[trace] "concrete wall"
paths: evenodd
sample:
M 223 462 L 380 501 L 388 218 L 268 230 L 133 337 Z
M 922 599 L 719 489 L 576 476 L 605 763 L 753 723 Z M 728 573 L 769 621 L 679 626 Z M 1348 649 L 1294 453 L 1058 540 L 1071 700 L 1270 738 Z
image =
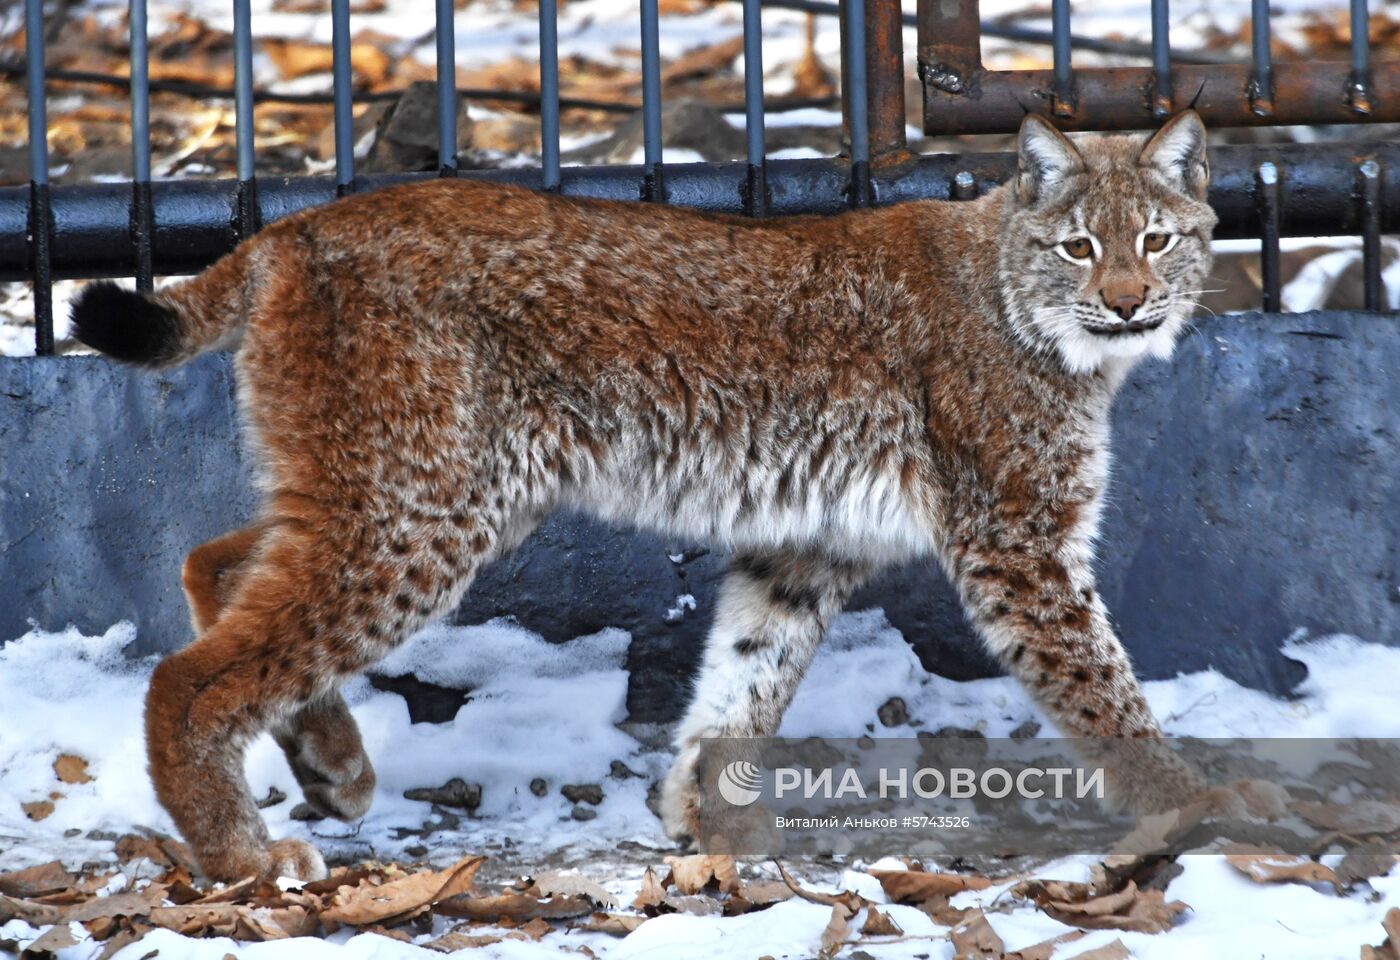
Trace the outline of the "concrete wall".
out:
M 1371 640 L 1400 644 L 1400 328 L 1393 317 L 1332 313 L 1210 319 L 1182 344 L 1174 363 L 1142 366 L 1121 396 L 1115 419 L 1116 463 L 1100 558 L 1102 592 L 1142 674 L 1157 678 L 1211 666 L 1248 685 L 1284 694 L 1300 679 L 1301 666 L 1283 658 L 1278 646 L 1295 629 L 1350 632 Z M 174 649 L 190 637 L 177 573 L 186 550 L 249 519 L 255 506 L 237 436 L 229 358 L 211 356 L 168 374 L 138 373 L 95 358 L 0 358 L 0 639 L 18 637 L 32 619 L 48 629 L 73 624 L 93 632 L 125 617 L 139 624 L 139 653 Z M 632 632 L 630 705 L 634 720 L 671 719 L 682 705 L 725 561 L 696 544 L 675 543 L 572 516 L 555 516 L 518 552 L 487 570 L 455 617 L 465 623 L 507 614 L 556 641 L 615 624 Z M 888 573 L 856 597 L 853 607 L 882 606 L 932 670 L 963 679 L 996 670 L 972 640 L 954 598 L 936 567 L 920 565 Z M 699 607 L 672 623 L 665 614 L 687 592 Z

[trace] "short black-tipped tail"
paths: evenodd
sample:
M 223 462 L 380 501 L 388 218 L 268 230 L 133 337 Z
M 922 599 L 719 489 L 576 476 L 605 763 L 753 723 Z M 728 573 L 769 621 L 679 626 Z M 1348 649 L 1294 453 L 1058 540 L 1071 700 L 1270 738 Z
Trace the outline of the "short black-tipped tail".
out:
M 178 317 L 175 311 L 139 293 L 125 289 L 110 281 L 98 281 L 86 285 L 72 305 L 73 335 L 81 342 L 115 359 L 136 364 L 158 366 L 174 360 L 181 351 L 181 334 Z

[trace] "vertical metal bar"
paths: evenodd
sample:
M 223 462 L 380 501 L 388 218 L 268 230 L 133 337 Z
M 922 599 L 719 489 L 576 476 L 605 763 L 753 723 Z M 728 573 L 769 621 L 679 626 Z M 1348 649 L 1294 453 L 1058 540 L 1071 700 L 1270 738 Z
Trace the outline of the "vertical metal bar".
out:
M 871 150 L 873 161 L 878 164 L 881 157 L 890 154 L 902 154 L 907 149 L 906 136 L 905 80 L 903 45 L 903 18 L 900 0 L 865 0 Z
M 1358 182 L 1357 199 L 1363 246 L 1363 284 L 1365 308 L 1372 311 L 1384 310 L 1381 276 L 1381 230 L 1382 190 L 1381 163 L 1375 158 L 1365 158 L 1358 166 Z
M 541 98 L 542 188 L 548 191 L 557 191 L 560 186 L 560 116 L 557 26 L 557 0 L 539 0 L 539 30 Z
M 864 0 L 842 0 L 843 78 L 848 88 L 844 93 L 843 101 L 847 114 L 847 127 L 850 141 L 851 175 L 848 199 L 851 207 L 867 207 L 873 204 L 873 194 L 870 176 L 870 145 L 867 52 L 866 44 Z
M 1270 116 L 1273 112 L 1273 90 L 1271 61 L 1269 0 L 1252 0 L 1252 19 L 1251 23 L 1253 70 L 1248 89 L 1252 112 L 1260 116 Z
M 642 199 L 665 203 L 662 165 L 661 98 L 659 52 L 659 17 L 657 0 L 640 0 L 645 175 L 642 188 Z
M 439 174 L 446 177 L 457 176 L 457 135 L 456 124 L 457 106 L 455 62 L 454 0 L 436 0 L 436 59 L 439 149 Z
M 1173 111 L 1169 35 L 1169 0 L 1151 0 L 1152 48 L 1154 79 L 1153 112 L 1155 117 L 1164 118 L 1170 116 Z
M 1367 0 L 1350 0 L 1350 32 L 1352 69 L 1348 92 L 1348 101 L 1355 112 L 1364 115 L 1371 113 L 1372 98 L 1369 57 L 1369 17 Z
M 1052 39 L 1054 76 L 1052 104 L 1052 113 L 1058 117 L 1071 117 L 1075 109 L 1073 87 L 1071 48 L 1070 0 L 1052 0 Z
M 764 116 L 761 9 L 760 0 L 743 0 L 743 17 L 747 174 L 744 197 L 745 213 L 750 216 L 765 216 L 768 208 L 766 177 L 765 122 Z
M 29 234 L 35 329 L 35 355 L 50 355 L 54 352 L 52 314 L 51 237 L 52 226 L 49 191 L 46 108 L 44 74 L 45 51 L 42 0 L 25 0 L 27 102 L 30 173 Z
M 129 15 L 131 99 L 131 123 L 133 191 L 130 225 L 135 251 L 136 290 L 146 292 L 153 290 L 152 238 L 153 234 L 153 216 L 150 181 L 151 177 L 149 119 L 148 39 L 146 0 L 129 0 Z
M 1262 309 L 1267 312 L 1278 312 L 1281 308 L 1280 283 L 1280 212 L 1279 170 L 1273 162 L 1266 161 L 1260 164 L 1256 171 L 1255 183 L 1256 191 L 1256 204 L 1260 218 Z
M 918 68 L 924 91 L 924 121 L 926 133 L 938 132 L 938 106 L 948 97 L 968 96 L 983 68 L 980 53 L 981 32 L 979 0 L 940 0 L 919 3 L 917 16 L 918 36 Z
M 337 195 L 342 196 L 355 190 L 352 96 L 352 84 L 349 13 L 349 0 L 331 0 L 332 29 L 334 142 L 335 148 Z
M 249 237 L 259 229 L 254 162 L 254 108 L 252 92 L 252 50 L 250 0 L 233 0 L 235 56 L 235 103 L 238 192 L 237 230 L 240 240 Z

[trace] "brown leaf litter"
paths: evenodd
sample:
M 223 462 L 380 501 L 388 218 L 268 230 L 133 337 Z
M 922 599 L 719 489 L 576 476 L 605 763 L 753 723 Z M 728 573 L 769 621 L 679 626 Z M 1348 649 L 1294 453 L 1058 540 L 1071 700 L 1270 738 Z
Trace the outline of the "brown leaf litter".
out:
M 103 947 L 98 956 L 105 959 L 157 927 L 195 938 L 224 937 L 253 942 L 328 935 L 344 926 L 448 952 L 514 940 L 534 941 L 567 930 L 625 937 L 656 916 L 679 913 L 719 917 L 750 913 L 794 897 L 830 909 L 820 940 L 820 957 L 833 957 L 853 944 L 904 938 L 895 910 L 850 891 L 827 893 L 801 887 L 782 864 L 775 864 L 779 879 L 745 878 L 733 857 L 710 855 L 672 856 L 643 873 L 635 899 L 626 907 L 596 879 L 552 869 L 505 884 L 477 885 L 485 857 L 470 855 L 444 869 L 376 862 L 336 867 L 327 879 L 290 887 L 251 879 L 227 885 L 203 885 L 184 845 L 167 837 L 128 835 L 115 841 L 116 854 L 124 866 L 147 864 L 136 872 L 148 877 L 103 897 L 117 872 L 73 872 L 56 861 L 0 875 L 0 924 L 16 918 L 46 930 L 35 948 L 55 951 L 71 944 L 70 924 L 78 923 Z M 892 903 L 916 906 L 949 930 L 946 934 L 959 960 L 1048 960 L 1056 950 L 1099 928 L 1158 934 L 1168 929 L 1187 905 L 1165 899 L 1160 890 L 1140 887 L 1168 857 L 1113 857 L 1096 866 L 1088 883 L 1020 879 L 1008 888 L 1012 899 L 983 907 L 952 907 L 948 898 L 1017 879 L 925 871 L 914 861 L 909 870 L 871 871 Z M 983 911 L 1014 909 L 1015 900 L 1028 902 L 1076 930 L 1016 951 L 1007 951 Z M 1084 953 L 1083 960 L 1113 960 L 1127 955 L 1118 943 Z M 423 937 L 436 917 L 456 922 L 433 940 Z M 1397 960 L 1385 944 L 1374 950 L 1374 960 Z

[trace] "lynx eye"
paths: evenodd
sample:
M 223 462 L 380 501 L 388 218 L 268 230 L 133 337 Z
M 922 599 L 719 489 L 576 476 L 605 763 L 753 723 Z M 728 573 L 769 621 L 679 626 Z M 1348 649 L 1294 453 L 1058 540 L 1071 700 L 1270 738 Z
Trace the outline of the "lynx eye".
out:
M 1145 252 L 1150 253 L 1160 252 L 1167 248 L 1172 238 L 1171 234 L 1160 232 L 1148 232 L 1143 237 L 1143 248 Z
M 1093 255 L 1093 243 L 1086 237 L 1076 237 L 1063 241 L 1059 246 L 1071 257 L 1075 259 L 1086 259 Z

